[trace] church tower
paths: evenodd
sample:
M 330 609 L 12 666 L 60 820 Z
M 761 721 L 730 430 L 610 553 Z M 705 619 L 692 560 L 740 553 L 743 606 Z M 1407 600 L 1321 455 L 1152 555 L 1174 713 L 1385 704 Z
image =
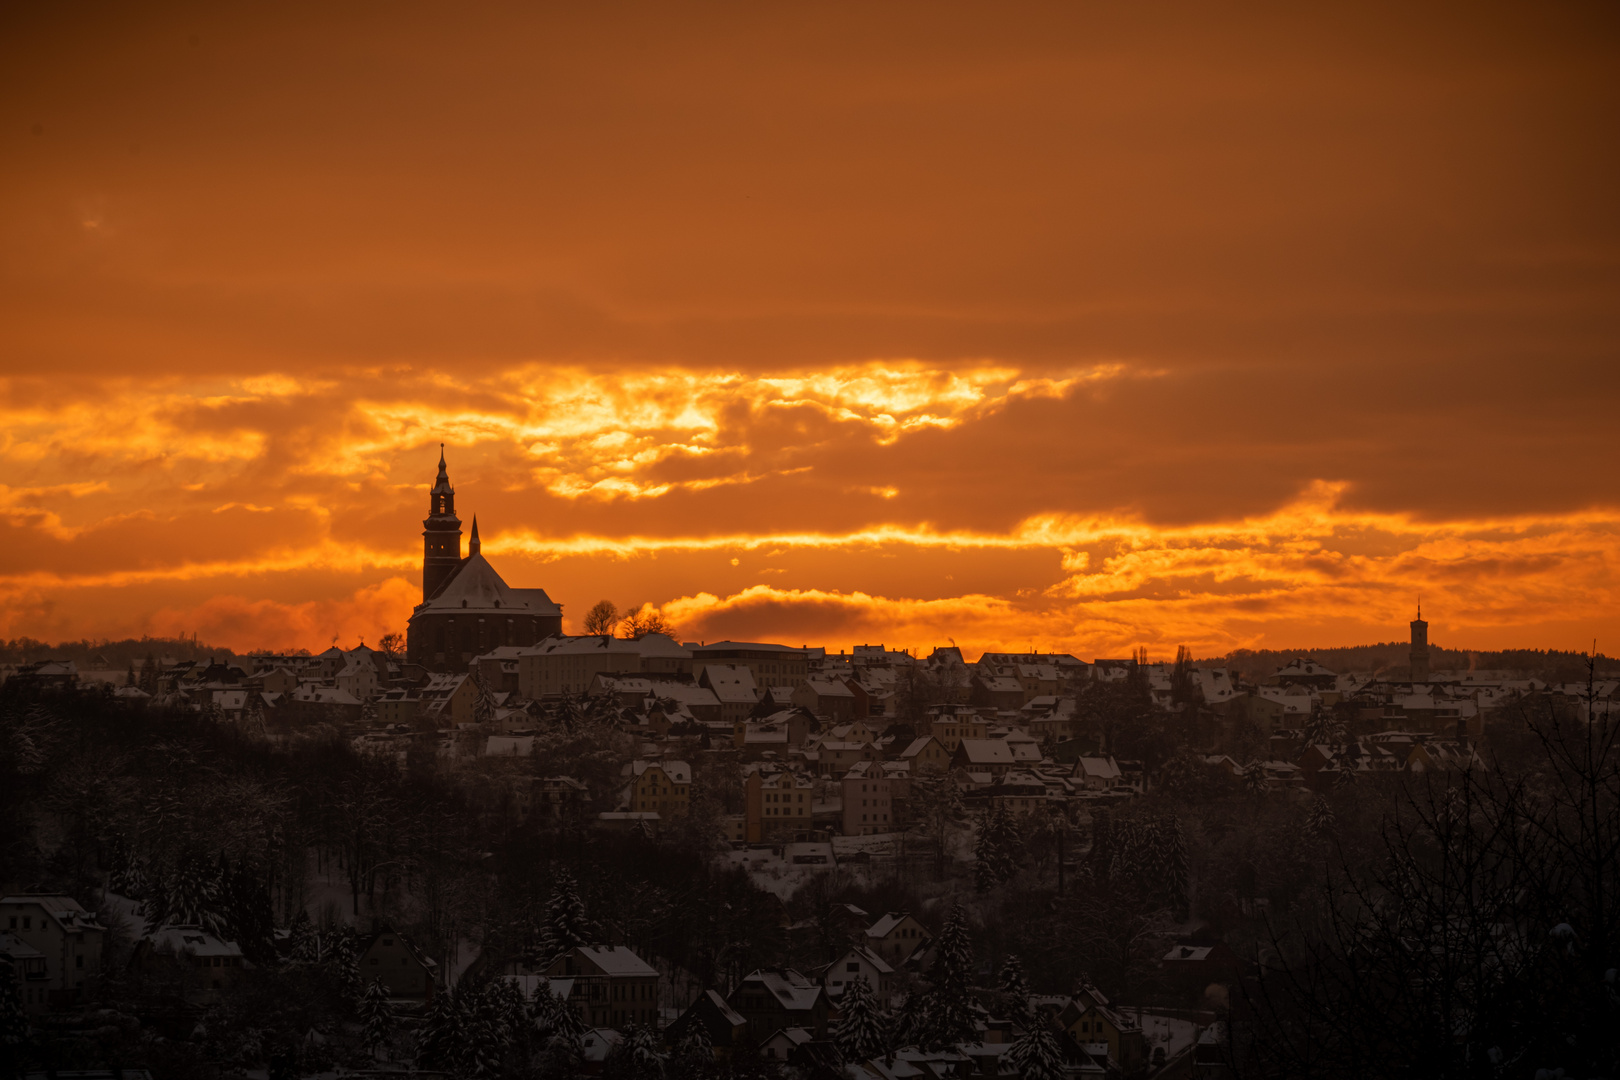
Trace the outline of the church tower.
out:
M 1421 604 L 1418 605 L 1417 618 L 1410 623 L 1410 651 L 1409 656 L 1411 681 L 1415 683 L 1427 683 L 1430 676 L 1430 656 L 1428 642 L 1428 623 L 1421 618 Z
M 461 561 L 461 523 L 455 514 L 454 503 L 455 492 L 448 479 L 442 443 L 441 454 L 436 481 L 430 492 L 430 513 L 423 523 L 424 551 L 422 582 L 422 597 L 424 604 L 456 570 Z

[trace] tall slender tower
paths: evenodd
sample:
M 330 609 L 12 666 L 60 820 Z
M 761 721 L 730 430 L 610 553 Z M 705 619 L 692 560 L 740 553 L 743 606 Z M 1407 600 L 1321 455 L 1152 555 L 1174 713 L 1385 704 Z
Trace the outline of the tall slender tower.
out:
M 1430 656 L 1428 642 L 1428 623 L 1422 619 L 1420 602 L 1416 617 L 1410 624 L 1410 651 L 1409 655 L 1411 679 L 1415 683 L 1427 683 L 1430 675 Z
M 442 443 L 441 454 L 436 481 L 430 493 L 430 513 L 424 521 L 424 551 L 422 585 L 422 598 L 425 603 L 455 571 L 461 561 L 461 522 L 455 513 L 454 502 L 455 492 L 448 479 Z

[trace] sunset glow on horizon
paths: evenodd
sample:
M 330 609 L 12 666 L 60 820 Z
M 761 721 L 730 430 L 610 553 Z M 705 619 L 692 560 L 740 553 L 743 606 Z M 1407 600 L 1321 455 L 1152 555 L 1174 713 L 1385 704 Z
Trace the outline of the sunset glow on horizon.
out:
M 688 640 L 775 640 L 797 645 L 1052 649 L 1090 656 L 1356 644 L 1400 639 L 1419 599 L 1441 647 L 1607 649 L 1620 633 L 1620 472 L 1613 418 L 1620 395 L 1620 167 L 1615 14 L 1602 7 L 1188 11 L 1179 25 L 1146 11 L 932 7 L 457 13 L 421 7 L 231 11 L 175 6 L 123 13 L 8 13 L 0 78 L 0 636 L 63 639 L 185 634 L 240 651 L 349 644 L 401 630 L 420 594 L 421 528 L 441 442 L 463 519 L 509 583 L 547 589 L 572 632 L 595 600 L 659 607 Z

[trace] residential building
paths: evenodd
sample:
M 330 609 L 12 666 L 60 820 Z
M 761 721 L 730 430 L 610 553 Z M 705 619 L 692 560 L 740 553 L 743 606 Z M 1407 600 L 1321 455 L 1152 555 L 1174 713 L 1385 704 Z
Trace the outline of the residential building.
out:
M 815 744 L 817 771 L 822 776 L 841 776 L 858 762 L 878 760 L 880 756 L 875 746 L 870 742 L 846 741 L 827 739 Z
M 792 696 L 793 703 L 835 724 L 845 723 L 854 717 L 855 705 L 855 694 L 844 678 L 820 674 L 808 676 L 803 683 L 794 688 Z
M 931 773 L 942 774 L 951 768 L 951 752 L 930 735 L 913 741 L 900 753 L 900 760 L 909 765 L 911 775 L 916 776 Z
M 60 894 L 19 894 L 0 898 L 0 930 L 13 935 L 42 954 L 45 960 L 47 1003 L 51 1008 L 65 1008 L 85 1001 L 85 981 L 100 970 L 105 930 L 76 900 Z
M 686 813 L 690 806 L 692 782 L 692 771 L 688 762 L 673 760 L 634 760 L 625 768 L 631 780 L 625 792 L 626 810 L 635 813 L 657 812 L 661 822 Z
M 876 762 L 860 762 L 846 773 L 841 782 L 842 804 L 841 810 L 843 835 L 860 835 L 891 832 L 896 830 L 893 805 L 892 782 Z
M 35 1015 L 45 1012 L 48 1006 L 47 965 L 45 955 L 12 932 L 0 931 L 0 959 L 10 964 L 16 987 L 16 992 L 25 1012 Z
M 906 911 L 886 913 L 867 928 L 864 935 L 866 948 L 897 970 L 916 952 L 930 942 L 931 937 L 924 927 Z
M 952 758 L 952 767 L 962 769 L 972 773 L 986 773 L 997 779 L 1017 764 L 1010 748 L 1004 739 L 965 739 L 960 742 Z
M 691 653 L 666 635 L 652 632 L 638 639 L 615 638 L 607 635 L 559 636 L 549 638 L 518 653 L 518 693 L 524 698 L 535 699 L 588 692 L 598 674 L 634 674 L 648 672 L 679 674 L 690 671 Z
M 589 789 L 582 781 L 568 776 L 554 776 L 534 779 L 531 788 L 527 817 L 549 820 L 572 820 L 583 816 L 589 797 Z
M 756 1046 L 781 1029 L 800 1026 L 820 1038 L 827 1035 L 828 999 L 821 984 L 790 968 L 756 969 L 743 978 L 727 997 L 727 1003 L 734 1012 L 743 1017 L 747 1025 L 746 1038 Z
M 452 728 L 474 722 L 479 694 L 477 683 L 466 674 L 434 673 L 421 689 L 420 721 L 439 729 Z
M 899 978 L 895 967 L 872 949 L 864 946 L 857 946 L 848 950 L 828 967 L 823 974 L 823 985 L 827 994 L 835 1003 L 842 995 L 848 984 L 858 977 L 865 977 L 881 1007 L 888 1008 L 900 989 Z
M 715 663 L 731 666 L 744 666 L 750 670 L 757 686 L 797 688 L 808 678 L 810 660 L 807 649 L 769 643 L 724 641 L 692 647 L 693 670 Z
M 431 1000 L 437 988 L 439 964 L 422 952 L 407 938 L 387 925 L 360 942 L 358 964 L 362 980 L 368 983 L 374 979 L 381 979 L 391 998 L 424 1001 Z
M 1133 1075 L 1143 1068 L 1147 1061 L 1146 1039 L 1140 1025 L 1134 1019 L 1110 1006 L 1107 999 L 1093 987 L 1086 986 L 1057 1015 L 1057 1025 L 1083 1047 L 1104 1046 L 1111 1062 L 1126 1076 Z
M 941 706 L 930 710 L 931 715 L 930 734 L 952 755 L 964 739 L 984 739 L 988 731 L 988 724 L 976 711 L 966 707 Z
M 232 988 L 241 978 L 248 965 L 239 946 L 197 926 L 189 925 L 172 925 L 162 927 L 143 937 L 137 942 L 130 961 L 131 967 L 151 979 L 168 984 L 173 991 L 194 1004 L 209 1004 L 219 1001 L 220 991 Z
M 744 783 L 746 840 L 751 843 L 790 838 L 796 833 L 808 831 L 812 825 L 814 781 L 797 773 L 785 771 L 767 773 L 760 768 L 748 773 Z
M 1011 676 L 989 675 L 976 675 L 970 683 L 970 702 L 974 705 L 1001 711 L 1017 711 L 1027 702 L 1024 690 L 1016 678 Z
M 760 692 L 751 669 L 745 665 L 704 663 L 699 670 L 695 662 L 698 684 L 712 692 L 720 703 L 720 719 L 733 724 L 747 719 L 759 701 Z
M 735 1050 L 746 1048 L 748 1026 L 745 1018 L 735 1011 L 717 991 L 711 989 L 703 992 L 664 1032 L 666 1045 L 677 1046 L 685 1039 L 688 1028 L 694 1023 L 703 1025 L 707 1030 L 709 1042 L 718 1060 L 729 1060 Z
M 577 947 L 554 959 L 544 973 L 554 980 L 568 980 L 565 997 L 568 1004 L 589 1026 L 623 1028 L 629 1024 L 656 1025 L 658 1018 L 658 971 L 626 946 L 604 946 L 600 947 Z M 554 990 L 563 988 L 553 982 Z
M 1077 759 L 1071 775 L 1087 791 L 1106 791 L 1119 786 L 1122 782 L 1121 770 L 1113 757 L 1084 756 Z

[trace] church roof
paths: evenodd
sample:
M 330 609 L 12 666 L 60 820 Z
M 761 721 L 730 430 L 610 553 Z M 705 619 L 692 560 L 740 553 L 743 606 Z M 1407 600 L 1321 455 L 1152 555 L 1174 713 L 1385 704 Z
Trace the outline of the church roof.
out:
M 464 559 L 433 596 L 416 608 L 415 614 L 430 612 L 469 611 L 546 616 L 561 616 L 561 608 L 551 600 L 543 589 L 517 589 L 509 587 L 481 553 L 475 552 Z

